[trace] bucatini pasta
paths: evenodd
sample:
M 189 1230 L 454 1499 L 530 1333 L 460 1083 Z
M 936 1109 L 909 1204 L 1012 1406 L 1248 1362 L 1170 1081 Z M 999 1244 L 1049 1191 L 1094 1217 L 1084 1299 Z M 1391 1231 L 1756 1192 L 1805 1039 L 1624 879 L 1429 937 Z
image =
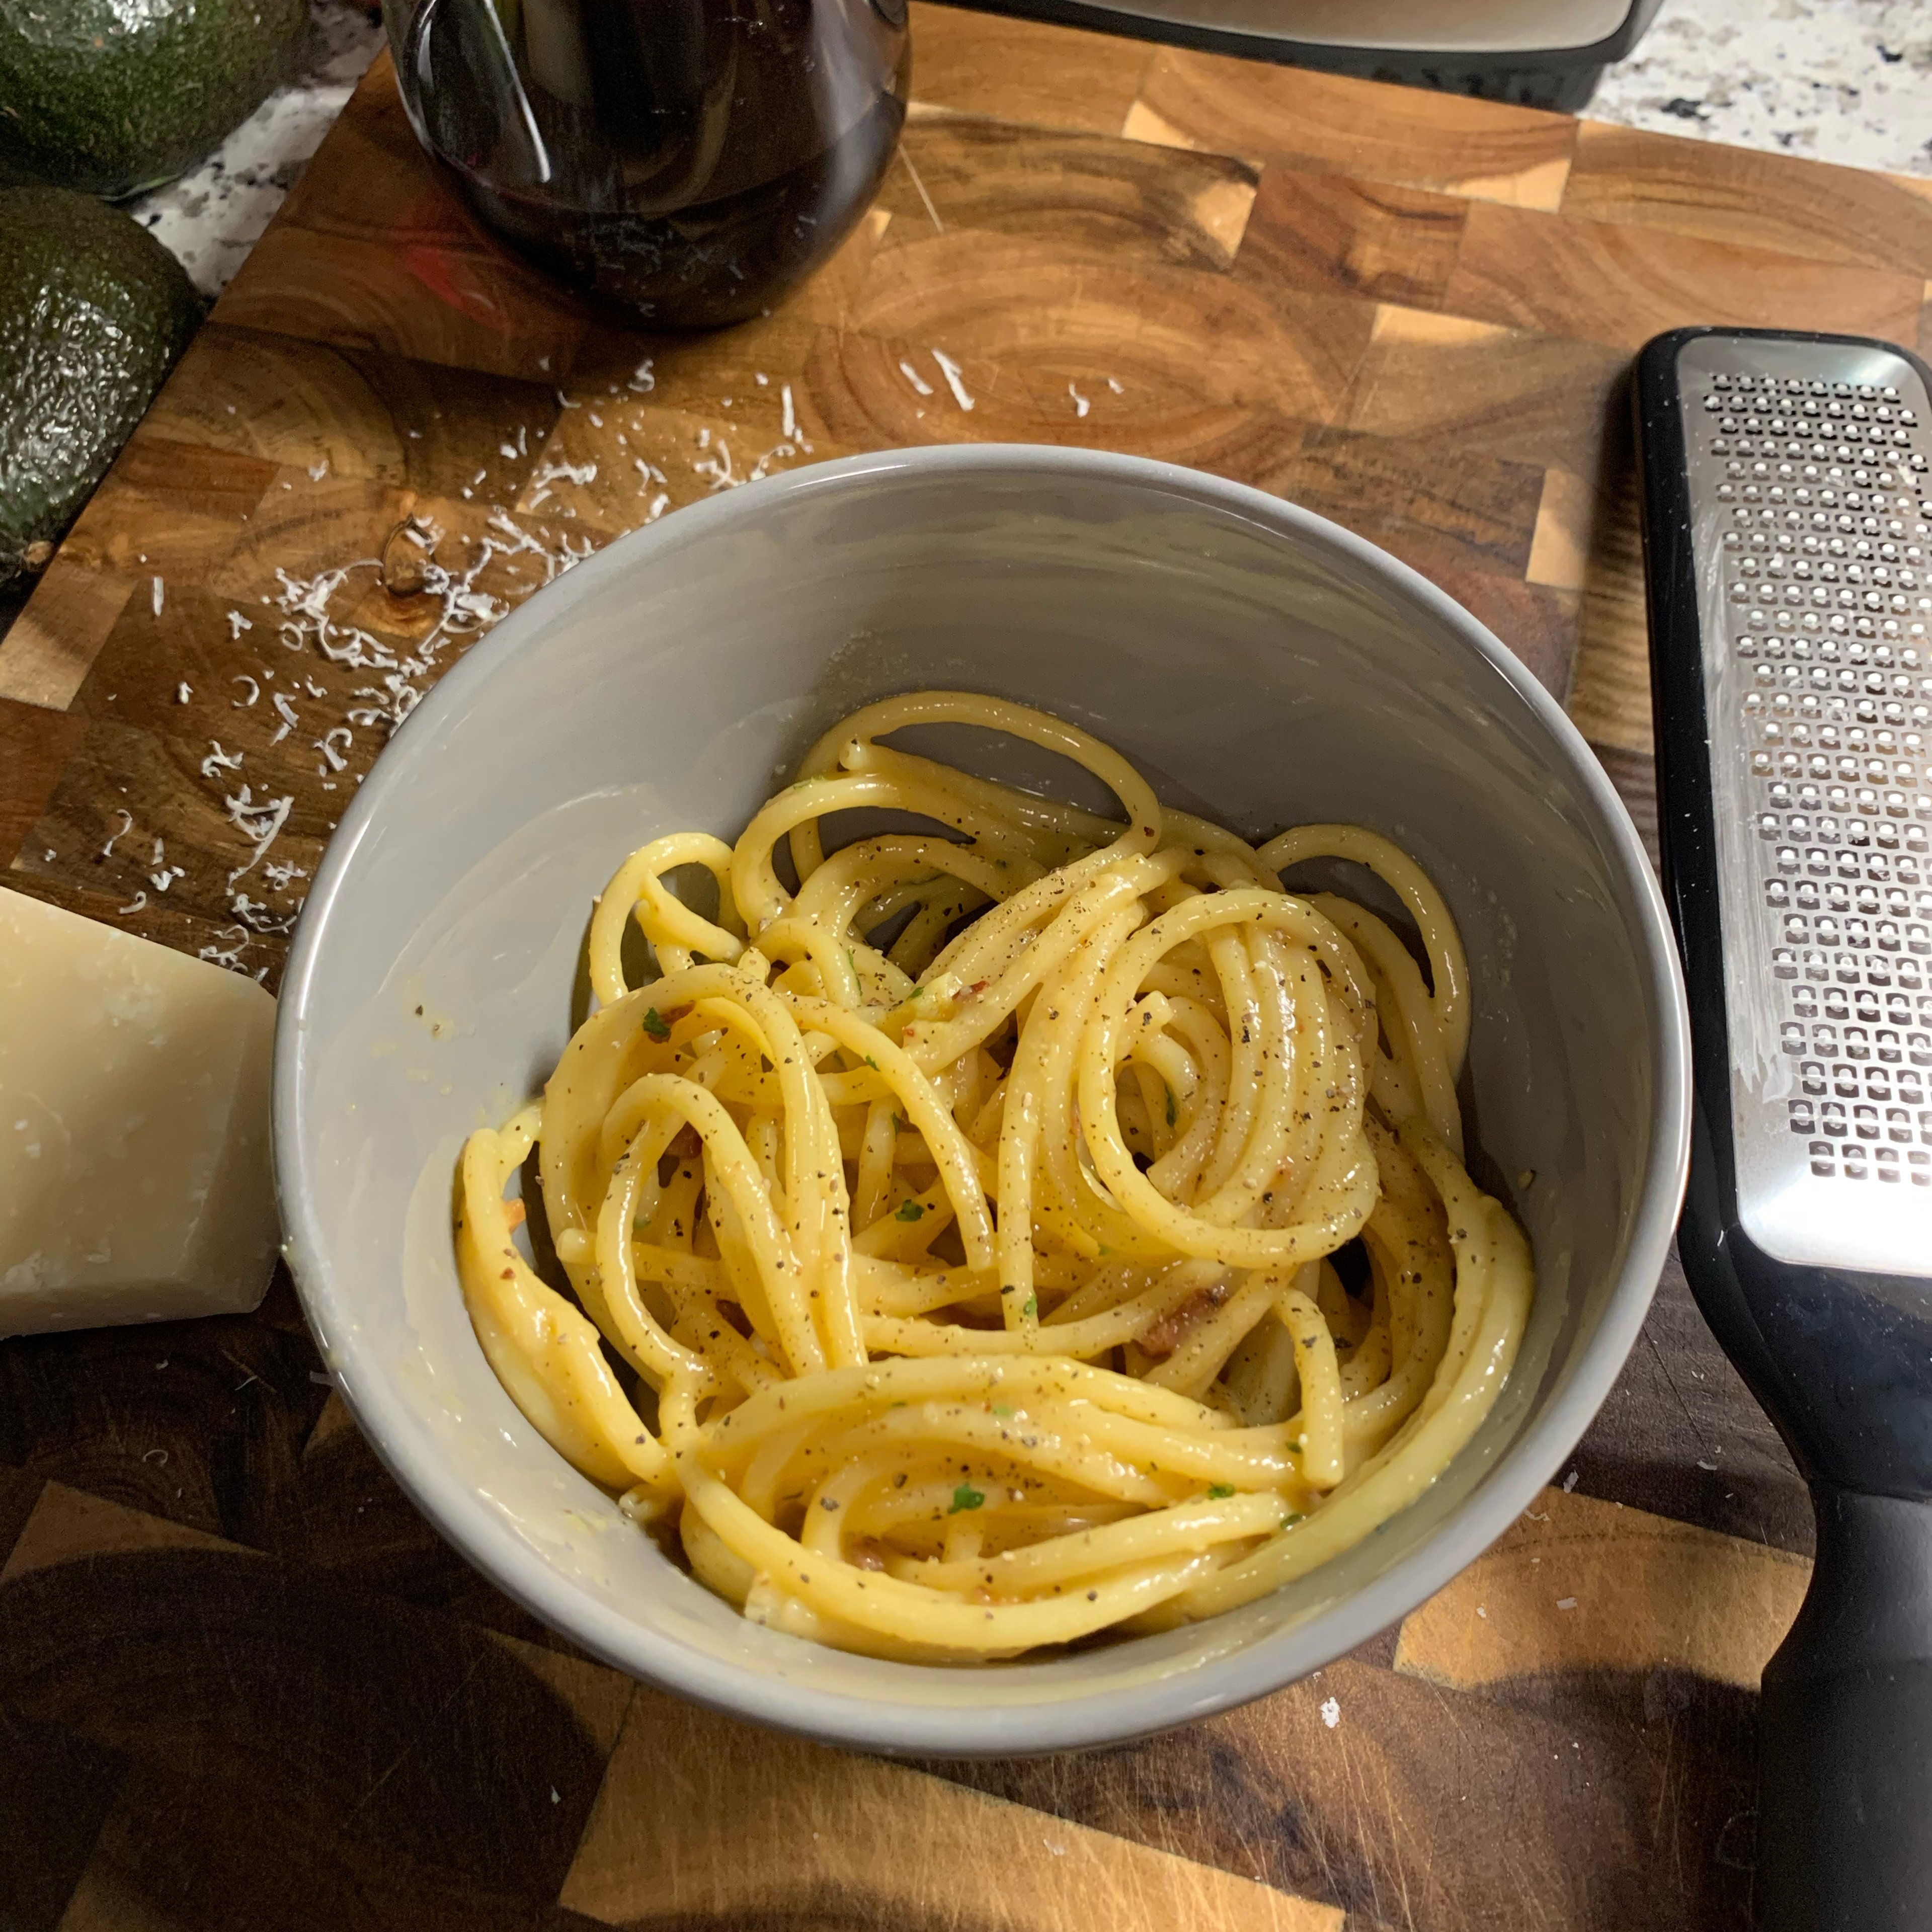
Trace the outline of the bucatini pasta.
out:
M 970 1662 L 1211 1614 L 1268 1592 L 1362 1538 L 1433 1481 L 1489 1411 L 1512 1366 L 1534 1290 L 1528 1246 L 1511 1216 L 1468 1177 L 1456 1091 L 1470 1029 L 1466 967 L 1455 924 L 1423 871 L 1388 839 L 1354 826 L 1305 825 L 1259 845 L 1159 803 L 1130 763 L 1087 734 L 1034 710 L 967 693 L 923 692 L 872 704 L 828 732 L 734 845 L 698 832 L 655 839 L 625 860 L 595 910 L 588 952 L 597 1009 L 574 1036 L 538 1102 L 466 1144 L 456 1241 L 469 1311 L 494 1369 L 530 1421 L 578 1468 L 680 1546 L 697 1577 L 756 1620 L 841 1647 L 916 1661 Z M 1075 760 L 1113 791 L 1120 815 L 1106 818 L 887 746 L 890 734 L 933 722 L 988 727 Z M 1280 874 L 1318 856 L 1352 860 L 1378 874 L 1413 918 L 1427 972 L 1388 923 L 1347 899 L 1286 891 Z M 536 1148 L 546 1226 L 571 1294 L 543 1280 L 515 1238 L 508 1187 Z M 932 824 L 824 849 L 828 814 L 880 808 Z M 655 959 L 634 986 L 623 961 L 633 920 Z

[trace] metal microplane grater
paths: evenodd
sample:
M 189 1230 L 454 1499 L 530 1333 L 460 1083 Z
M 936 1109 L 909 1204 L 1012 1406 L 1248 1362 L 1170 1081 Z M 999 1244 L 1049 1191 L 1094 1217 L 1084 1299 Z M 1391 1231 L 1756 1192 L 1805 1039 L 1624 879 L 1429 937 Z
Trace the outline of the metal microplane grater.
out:
M 1702 336 L 1680 352 L 1695 556 L 1707 640 L 1703 654 L 1732 1050 L 1732 1107 L 1742 1225 L 1766 1254 L 1788 1262 L 1932 1272 L 1932 520 L 1928 520 L 1932 404 L 1919 374 L 1895 352 Z
M 1932 1926 L 1932 400 L 1924 365 L 1893 346 L 1854 338 L 1693 328 L 1658 338 L 1639 359 L 1636 389 L 1664 878 L 1685 965 L 1697 1089 L 1692 1173 L 1678 1246 L 1700 1307 L 1785 1438 L 1813 1490 L 1819 1557 L 1803 1611 L 1763 1678 L 1756 1916 L 1768 1932 L 1900 1932 Z

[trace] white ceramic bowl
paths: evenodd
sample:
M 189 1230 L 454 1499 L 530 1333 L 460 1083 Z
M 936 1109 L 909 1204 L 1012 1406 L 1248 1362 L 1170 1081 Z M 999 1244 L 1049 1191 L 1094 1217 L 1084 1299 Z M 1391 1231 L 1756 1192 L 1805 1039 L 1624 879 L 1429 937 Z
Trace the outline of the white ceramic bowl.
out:
M 906 450 L 815 466 L 721 495 L 614 544 L 532 598 L 472 650 L 409 719 L 342 820 L 308 902 L 281 998 L 275 1069 L 276 1166 L 290 1255 L 310 1322 L 358 1421 L 416 1504 L 499 1587 L 592 1653 L 635 1675 L 757 1720 L 875 1750 L 957 1756 L 1086 1746 L 1168 1726 L 1258 1696 L 1322 1665 L 1416 1606 L 1493 1540 L 1550 1480 L 1605 1396 L 1636 1336 L 1666 1251 L 1686 1170 L 1689 1082 L 1683 997 L 1660 899 L 1628 817 L 1561 710 L 1484 628 L 1416 574 L 1332 524 L 1246 488 L 1138 459 L 1040 447 Z M 1086 725 L 1191 802 L 1252 836 L 1308 819 L 1360 820 L 1391 834 L 1429 868 L 1462 926 L 1475 993 L 1468 1097 L 1476 1139 L 1532 1234 L 1540 1278 L 1532 1321 L 1512 1381 L 1473 1443 L 1424 1497 L 1360 1545 L 1273 1596 L 1195 1627 L 1042 1661 L 950 1670 L 844 1655 L 752 1625 L 677 1569 L 527 1424 L 488 1368 L 459 1295 L 449 1228 L 452 1169 L 462 1138 L 540 1087 L 584 1009 L 578 961 L 592 896 L 636 844 L 676 827 L 734 836 L 823 728 L 875 695 L 932 685 L 1022 698 Z

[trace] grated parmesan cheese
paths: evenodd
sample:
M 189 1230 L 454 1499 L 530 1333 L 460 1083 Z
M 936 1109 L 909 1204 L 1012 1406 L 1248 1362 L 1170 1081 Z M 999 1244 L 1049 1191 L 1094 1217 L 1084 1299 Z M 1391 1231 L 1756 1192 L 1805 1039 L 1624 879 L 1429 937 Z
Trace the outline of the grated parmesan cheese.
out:
M 970 412 L 975 406 L 975 400 L 963 384 L 961 366 L 942 351 L 935 348 L 930 351 L 957 404 L 962 411 Z

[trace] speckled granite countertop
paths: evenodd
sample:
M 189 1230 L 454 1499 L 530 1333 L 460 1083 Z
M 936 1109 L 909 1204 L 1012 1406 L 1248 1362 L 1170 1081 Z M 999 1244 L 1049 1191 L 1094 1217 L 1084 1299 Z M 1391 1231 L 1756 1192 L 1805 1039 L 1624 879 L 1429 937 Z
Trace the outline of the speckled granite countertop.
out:
M 1922 0 L 1669 0 L 1631 59 L 1607 73 L 1588 112 L 1610 122 L 1796 154 L 1823 161 L 1932 176 L 1932 8 Z M 347 0 L 318 0 L 295 81 L 277 93 L 200 169 L 134 205 L 134 211 L 178 256 L 205 292 L 216 293 L 235 272 L 382 43 L 381 29 Z
M 179 179 L 130 203 L 130 210 L 176 255 L 202 292 L 212 296 L 224 288 L 266 226 L 383 43 L 382 31 L 364 8 L 342 0 L 312 0 L 311 20 L 292 79 L 232 133 L 215 155 Z
M 1932 8 L 1924 0 L 1668 0 L 1630 58 L 1607 72 L 1587 113 L 1616 123 L 1790 153 L 1828 163 L 1932 176 Z

